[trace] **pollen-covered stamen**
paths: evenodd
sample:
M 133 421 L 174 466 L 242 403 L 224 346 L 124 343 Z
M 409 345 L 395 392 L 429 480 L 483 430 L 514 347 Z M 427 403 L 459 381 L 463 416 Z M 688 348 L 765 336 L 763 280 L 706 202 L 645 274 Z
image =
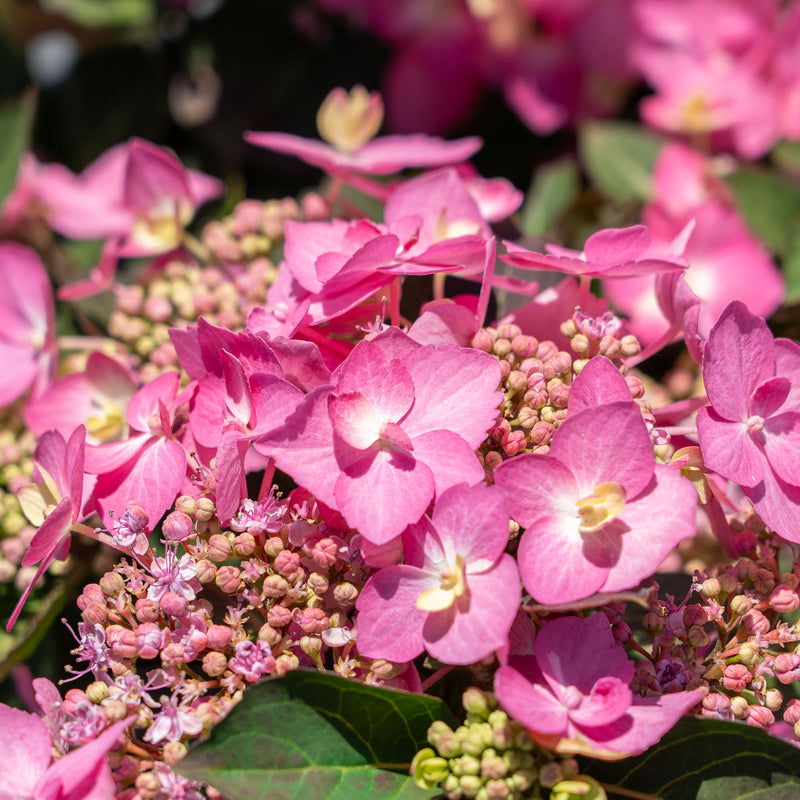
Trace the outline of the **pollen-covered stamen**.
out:
M 420 610 L 429 612 L 443 610 L 453 605 L 457 598 L 463 595 L 466 590 L 465 567 L 463 557 L 456 554 L 456 563 L 443 568 L 439 573 L 440 583 L 439 587 L 433 587 L 421 593 L 417 598 L 416 605 Z
M 616 518 L 625 506 L 626 494 L 624 487 L 614 482 L 603 482 L 596 487 L 593 494 L 581 499 L 576 502 L 581 523 L 579 527 L 580 532 L 587 533 L 595 531 L 604 525 Z
M 765 421 L 763 417 L 757 415 L 753 415 L 748 418 L 745 423 L 749 434 L 756 434 L 761 432 L 765 425 Z
M 104 442 L 116 441 L 122 433 L 125 423 L 124 410 L 116 403 L 109 401 L 104 401 L 99 404 L 98 413 L 88 418 L 85 422 L 87 432 L 97 440 Z

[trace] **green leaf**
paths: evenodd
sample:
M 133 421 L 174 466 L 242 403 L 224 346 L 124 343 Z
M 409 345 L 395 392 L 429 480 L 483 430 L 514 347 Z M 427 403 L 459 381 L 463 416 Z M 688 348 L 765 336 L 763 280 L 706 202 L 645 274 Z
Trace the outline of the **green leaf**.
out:
M 762 731 L 744 724 L 686 717 L 655 745 L 641 756 L 612 763 L 593 762 L 585 771 L 610 788 L 609 797 L 615 797 L 612 786 L 666 800 L 724 800 L 729 800 L 738 796 L 751 798 L 749 794 L 733 795 L 712 794 L 716 789 L 715 779 L 747 778 L 751 781 L 737 784 L 745 788 L 741 791 L 766 790 L 776 773 L 781 784 L 793 778 L 800 780 L 800 757 L 793 746 Z M 783 800 L 783 794 L 754 795 L 761 800 Z M 793 797 L 800 797 L 800 788 L 795 788 Z
M 231 800 L 422 800 L 438 794 L 417 788 L 407 771 L 415 752 L 426 744 L 427 729 L 434 720 L 443 719 L 453 726 L 457 724 L 446 706 L 437 698 L 371 687 L 324 672 L 298 670 L 248 689 L 241 703 L 213 730 L 210 739 L 196 748 L 177 767 L 181 775 L 212 785 Z
M 704 782 L 699 790 L 696 800 L 795 800 L 800 794 L 800 784 L 782 775 L 775 775 L 771 786 L 766 781 L 753 778 L 741 777 L 719 778 Z
M 591 121 L 579 127 L 579 152 L 584 167 L 593 185 L 604 194 L 613 199 L 623 201 L 646 201 L 650 198 L 653 164 L 663 143 L 663 139 L 633 123 L 616 121 L 610 122 Z
M 19 100 L 0 109 L 0 142 L 3 146 L 0 150 L 0 205 L 14 188 L 18 169 L 21 159 L 29 144 L 36 103 L 36 97 L 34 92 L 28 92 Z
M 786 303 L 792 303 L 800 300 L 800 216 L 793 221 L 792 228 L 788 235 L 786 249 L 782 263 L 787 292 Z
M 771 160 L 784 171 L 800 175 L 800 142 L 792 141 L 784 141 L 777 145 L 773 150 L 770 155 Z
M 800 217 L 800 189 L 789 181 L 773 172 L 751 168 L 747 168 L 738 171 L 727 177 L 726 181 L 733 191 L 737 206 L 754 232 L 775 252 L 782 257 L 786 254 L 790 237 L 797 228 L 797 221 Z
M 572 158 L 565 158 L 543 165 L 535 174 L 521 212 L 520 226 L 522 233 L 533 236 L 542 236 L 552 231 L 561 217 L 573 203 L 579 192 L 579 177 L 577 165 Z

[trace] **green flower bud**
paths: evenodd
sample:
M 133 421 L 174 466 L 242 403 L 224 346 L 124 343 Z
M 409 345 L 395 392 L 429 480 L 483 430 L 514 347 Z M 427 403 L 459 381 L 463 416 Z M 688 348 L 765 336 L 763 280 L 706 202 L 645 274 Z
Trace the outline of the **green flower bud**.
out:
M 472 717 L 476 717 L 481 720 L 485 720 L 491 711 L 489 699 L 487 693 L 475 687 L 470 687 L 463 693 L 462 700 L 462 704 L 468 715 Z
M 471 798 L 475 798 L 478 792 L 481 788 L 483 784 L 481 778 L 475 775 L 465 775 L 460 778 L 460 787 L 464 797 Z
M 449 766 L 446 760 L 437 756 L 431 748 L 424 748 L 415 755 L 412 761 L 410 771 L 416 785 L 423 789 L 430 789 L 449 775 Z
M 481 763 L 479 759 L 471 755 L 465 754 L 458 758 L 450 761 L 450 766 L 453 773 L 459 776 L 464 776 L 471 775 L 476 776 L 480 774 L 481 768 Z
M 550 800 L 607 800 L 607 796 L 602 786 L 594 779 L 585 775 L 578 775 L 574 779 L 562 781 L 552 788 L 550 796 Z

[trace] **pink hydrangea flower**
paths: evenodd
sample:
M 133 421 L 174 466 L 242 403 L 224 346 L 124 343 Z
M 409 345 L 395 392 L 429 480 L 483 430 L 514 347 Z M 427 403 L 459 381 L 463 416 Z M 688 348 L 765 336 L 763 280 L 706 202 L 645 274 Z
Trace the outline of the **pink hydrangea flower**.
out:
M 541 603 L 557 604 L 585 598 L 598 591 L 609 592 L 631 588 L 653 573 L 677 542 L 694 534 L 696 494 L 691 484 L 672 468 L 655 464 L 651 439 L 639 409 L 633 401 L 614 401 L 572 412 L 554 435 L 548 455 L 524 454 L 503 463 L 495 471 L 495 483 L 507 492 L 512 517 L 525 528 L 518 550 L 518 561 L 523 583 L 532 596 Z M 601 386 L 597 391 L 578 389 L 584 399 L 603 396 Z M 603 370 L 591 370 L 584 380 L 602 380 Z M 579 376 L 574 386 L 583 386 Z
M 800 469 L 797 454 L 800 447 L 800 346 L 786 339 L 774 339 L 763 319 L 747 310 L 743 303 L 736 301 L 727 307 L 712 329 L 704 352 L 703 377 L 711 407 L 700 409 L 697 417 L 698 435 L 706 466 L 719 474 L 741 485 L 758 513 L 773 530 L 791 541 L 800 542 Z
M 0 333 L 0 358 L 4 366 L 0 380 L 0 408 L 9 404 L 30 389 L 33 396 L 39 395 L 53 377 L 56 354 L 54 331 L 54 306 L 51 285 L 46 272 L 37 255 L 28 248 L 12 242 L 2 242 L 0 246 L 0 317 L 4 321 Z
M 63 800 L 114 800 L 115 786 L 105 754 L 114 748 L 122 732 L 134 719 L 130 718 L 115 723 L 92 741 L 69 753 L 51 764 L 53 744 L 47 724 L 37 716 L 0 704 L 0 774 L 4 775 L 0 797 L 16 800 L 49 800 L 54 797 Z
M 607 617 L 600 612 L 586 618 L 564 617 L 547 622 L 537 634 L 533 656 L 514 656 L 496 672 L 494 690 L 505 709 L 547 747 L 565 753 L 579 753 L 612 760 L 642 753 L 661 738 L 680 718 L 702 699 L 706 689 L 643 697 L 633 695 L 630 688 L 635 666 L 622 647 L 616 644 Z
M 513 558 L 503 552 L 508 541 L 508 517 L 505 498 L 500 490 L 480 484 L 471 488 L 461 485 L 445 491 L 437 501 L 432 517 L 408 528 L 402 536 L 406 563 L 382 569 L 368 580 L 357 601 L 358 649 L 363 655 L 400 662 L 410 661 L 425 650 L 442 663 L 471 664 L 508 644 L 508 634 L 517 612 L 521 595 L 518 573 Z
M 475 452 L 496 416 L 500 372 L 496 359 L 487 354 L 453 345 L 421 346 L 394 328 L 371 340 L 360 342 L 332 376 L 332 384 L 312 390 L 283 426 L 256 442 L 256 449 L 274 458 L 278 466 L 327 505 L 340 511 L 348 523 L 371 541 L 380 545 L 401 533 L 407 525 L 417 522 L 435 497 L 458 483 L 476 484 L 484 478 Z

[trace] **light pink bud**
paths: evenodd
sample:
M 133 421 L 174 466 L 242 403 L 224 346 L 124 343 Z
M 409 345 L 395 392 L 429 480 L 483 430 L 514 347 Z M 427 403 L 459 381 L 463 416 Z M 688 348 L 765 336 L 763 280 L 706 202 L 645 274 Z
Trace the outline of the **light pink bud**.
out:
M 316 595 L 321 596 L 327 591 L 330 585 L 328 578 L 321 574 L 316 572 L 309 575 L 307 581 L 308 586 Z
M 255 550 L 256 544 L 254 536 L 248 532 L 243 532 L 234 537 L 232 545 L 234 553 L 239 557 L 246 558 L 252 555 Z
M 743 697 L 738 696 L 731 698 L 731 712 L 736 719 L 745 719 L 749 713 L 749 702 Z
M 513 336 L 511 340 L 512 351 L 516 357 L 524 359 L 534 355 L 537 351 L 539 343 L 535 337 L 526 335 L 520 333 Z
M 189 538 L 194 532 L 194 527 L 192 519 L 182 511 L 174 511 L 167 515 L 162 524 L 162 531 L 167 540 L 172 541 L 183 541 Z
M 162 596 L 158 602 L 162 612 L 168 617 L 177 618 L 181 617 L 186 613 L 188 602 L 186 598 L 181 595 L 167 590 Z
M 305 632 L 311 634 L 320 634 L 329 627 L 329 622 L 324 610 L 320 608 L 315 608 L 299 609 L 294 610 L 292 615 L 293 619 L 300 627 Z
M 702 715 L 709 718 L 728 720 L 732 719 L 731 706 L 731 700 L 725 695 L 717 693 L 710 693 L 703 698 L 702 705 Z
M 751 610 L 753 606 L 752 600 L 744 595 L 737 595 L 730 599 L 730 608 L 732 613 L 738 616 L 743 616 Z
M 85 704 L 90 702 L 84 691 L 79 689 L 70 689 L 65 693 L 62 704 L 62 707 L 67 714 L 74 716 L 81 704 Z
M 105 604 L 101 604 L 96 602 L 93 602 L 85 606 L 81 613 L 81 617 L 87 622 L 93 624 L 102 624 L 108 619 L 108 610 Z
M 156 603 L 148 598 L 139 598 L 135 604 L 135 613 L 138 620 L 143 623 L 148 622 L 155 622 L 160 619 L 161 615 L 160 611 Z
M 215 564 L 208 559 L 202 559 L 196 562 L 197 576 L 198 580 L 203 584 L 211 583 L 215 580 L 217 572 L 217 568 Z
M 115 572 L 106 572 L 101 578 L 99 582 L 100 587 L 105 595 L 109 597 L 117 597 L 125 588 L 125 582 L 121 575 Z
M 228 538 L 220 534 L 214 534 L 209 538 L 208 545 L 207 557 L 213 561 L 218 562 L 222 562 L 226 560 L 231 556 L 232 550 L 232 545 Z
M 267 620 L 272 627 L 276 628 L 282 628 L 288 626 L 292 620 L 292 611 L 284 606 L 279 605 L 271 607 L 267 614 Z
M 521 430 L 515 430 L 503 436 L 501 443 L 505 454 L 511 457 L 516 455 L 524 450 L 527 444 L 525 432 Z
M 300 557 L 298 553 L 283 548 L 277 555 L 274 560 L 275 569 L 282 575 L 287 578 L 294 575 L 300 567 Z
M 293 652 L 283 652 L 275 661 L 275 671 L 280 676 L 284 675 L 289 671 L 296 670 L 299 666 L 299 659 Z
M 166 637 L 166 631 L 156 624 L 151 622 L 139 624 L 134 632 L 139 656 L 144 659 L 152 659 L 157 657 L 161 649 L 164 645 Z
M 786 723 L 793 726 L 800 722 L 800 699 L 792 699 L 788 701 L 783 713 L 783 718 Z
M 755 609 L 751 609 L 748 613 L 743 616 L 741 623 L 744 629 L 753 633 L 764 635 L 768 633 L 771 627 L 770 622 L 764 614 Z
M 491 352 L 499 358 L 504 359 L 511 353 L 511 344 L 510 340 L 503 338 L 499 338 L 495 340 Z
M 551 422 L 540 420 L 534 424 L 529 435 L 531 443 L 537 445 L 542 445 L 548 443 L 552 438 L 555 429 Z
M 795 590 L 784 584 L 780 584 L 770 593 L 769 602 L 770 606 L 778 613 L 789 613 L 795 611 L 800 605 L 800 597 Z
M 238 567 L 231 565 L 229 566 L 223 566 L 219 568 L 215 579 L 215 583 L 221 590 L 227 594 L 235 594 L 243 588 L 244 582 L 241 578 L 241 574 Z
M 196 499 L 190 495 L 180 495 L 175 502 L 175 509 L 191 517 L 196 513 Z
M 258 634 L 258 638 L 266 643 L 271 647 L 273 647 L 279 643 L 283 637 L 281 632 L 266 622 L 259 630 Z
M 213 623 L 209 628 L 207 632 L 208 646 L 213 649 L 218 650 L 223 650 L 230 644 L 232 637 L 232 631 L 230 627 Z
M 311 556 L 314 562 L 322 569 L 328 569 L 334 565 L 338 556 L 338 546 L 336 542 L 329 537 L 324 537 L 314 544 Z
M 781 691 L 776 688 L 771 688 L 766 691 L 764 697 L 764 703 L 767 708 L 774 712 L 778 711 L 781 707 L 783 703 L 783 697 Z
M 216 677 L 222 674 L 227 669 L 227 659 L 223 653 L 212 651 L 205 654 L 202 661 L 202 667 L 204 672 L 211 677 Z
M 478 350 L 488 353 L 491 352 L 496 336 L 497 335 L 484 328 L 475 333 L 471 341 L 471 347 Z
M 344 582 L 335 586 L 333 592 L 334 600 L 341 606 L 346 609 L 351 608 L 356 602 L 358 595 L 358 589 L 352 583 Z
M 85 586 L 77 600 L 78 609 L 84 610 L 88 605 L 97 603 L 105 605 L 106 600 L 106 596 L 99 584 L 91 583 Z
M 750 671 L 744 664 L 733 664 L 726 667 L 723 674 L 723 684 L 726 689 L 737 693 L 743 691 L 752 678 Z
M 265 597 L 276 599 L 284 597 L 289 590 L 289 585 L 285 578 L 279 575 L 269 575 L 264 578 L 263 585 L 263 593 Z
M 766 707 L 753 705 L 749 707 L 749 712 L 746 721 L 748 725 L 767 730 L 775 724 L 775 718 L 773 712 Z
M 789 684 L 796 680 L 800 680 L 800 654 L 794 653 L 782 653 L 776 657 L 773 664 L 775 675 L 782 684 Z
M 165 645 L 161 652 L 161 658 L 162 662 L 165 667 L 178 667 L 186 661 L 184 649 L 179 643 L 171 642 Z

